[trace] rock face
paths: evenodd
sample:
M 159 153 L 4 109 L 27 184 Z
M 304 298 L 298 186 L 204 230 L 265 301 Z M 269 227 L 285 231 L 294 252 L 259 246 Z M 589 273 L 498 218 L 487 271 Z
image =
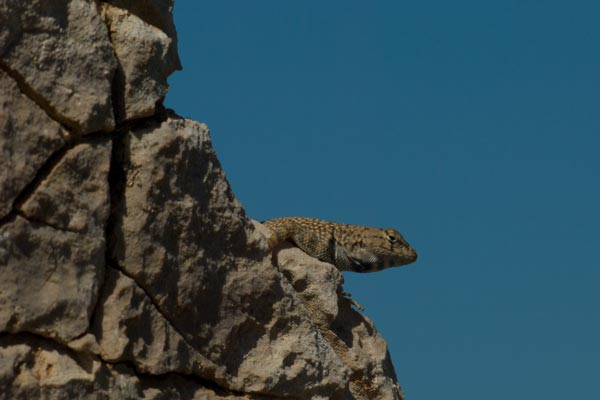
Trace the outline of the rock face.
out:
M 341 293 L 342 275 L 332 266 L 311 258 L 298 249 L 284 246 L 272 255 L 266 245 L 267 228 L 249 219 L 231 190 L 211 144 L 208 128 L 203 124 L 181 118 L 161 106 L 168 75 L 180 68 L 170 1 L 136 0 L 102 2 L 71 0 L 49 2 L 0 0 L 0 189 L 0 388 L 0 399 L 58 398 L 233 399 L 285 398 L 346 399 L 403 399 L 385 344 L 369 319 L 354 310 Z
M 2 69 L 10 74 L 20 85 L 21 90 L 30 96 L 58 121 L 78 132 L 85 133 L 102 130 L 108 131 L 115 127 L 111 101 L 111 84 L 117 65 L 107 30 L 99 14 L 96 2 L 89 0 L 77 0 L 48 2 L 44 0 L 3 0 L 0 4 L 0 52 Z
M 15 81 L 10 78 L 4 71 L 0 70 L 0 152 L 0 218 L 6 217 L 11 210 L 12 204 L 54 152 L 62 148 L 66 142 L 68 134 L 61 126 L 47 115 L 43 110 L 20 91 Z

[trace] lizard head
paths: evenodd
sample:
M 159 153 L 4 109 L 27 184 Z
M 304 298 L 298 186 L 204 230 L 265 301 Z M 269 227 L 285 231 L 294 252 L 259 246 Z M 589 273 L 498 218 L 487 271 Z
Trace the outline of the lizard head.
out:
M 390 228 L 386 229 L 373 229 L 367 234 L 365 231 L 365 240 L 358 246 L 353 248 L 350 253 L 349 257 L 355 265 L 355 271 L 360 272 L 373 272 L 392 267 L 402 266 L 416 261 L 417 257 L 417 253 L 398 231 Z

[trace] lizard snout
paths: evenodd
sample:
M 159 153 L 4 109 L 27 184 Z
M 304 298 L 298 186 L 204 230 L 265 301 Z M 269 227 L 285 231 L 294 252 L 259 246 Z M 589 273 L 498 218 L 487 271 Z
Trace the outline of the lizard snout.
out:
M 416 261 L 418 257 L 416 250 L 411 246 L 409 245 L 406 249 L 405 254 L 406 260 L 406 264 L 411 263 Z

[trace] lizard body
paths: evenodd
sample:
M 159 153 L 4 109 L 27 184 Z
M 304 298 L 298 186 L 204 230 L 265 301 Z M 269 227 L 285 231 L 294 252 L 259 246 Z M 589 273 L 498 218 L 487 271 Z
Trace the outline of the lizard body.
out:
M 289 240 L 302 250 L 311 256 L 334 265 L 341 271 L 366 272 L 373 272 L 392 267 L 405 265 L 416 261 L 417 253 L 406 241 L 398 231 L 390 228 L 386 229 L 355 225 L 336 223 L 317 219 L 301 217 L 285 217 L 264 221 L 263 224 L 272 231 L 269 241 L 269 245 L 272 250 L 283 241 Z

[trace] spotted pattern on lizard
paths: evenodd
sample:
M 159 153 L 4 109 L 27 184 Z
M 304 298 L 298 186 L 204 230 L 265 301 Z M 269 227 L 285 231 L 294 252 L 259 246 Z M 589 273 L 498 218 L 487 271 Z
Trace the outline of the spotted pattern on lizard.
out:
M 405 265 L 416 261 L 417 253 L 397 230 L 389 228 L 383 229 L 365 226 L 336 223 L 317 219 L 301 217 L 285 217 L 264 221 L 263 224 L 272 231 L 269 241 L 269 245 L 272 250 L 285 240 L 290 241 L 306 253 L 322 261 L 334 264 L 340 271 L 350 271 L 363 273 L 379 271 L 383 269 Z

